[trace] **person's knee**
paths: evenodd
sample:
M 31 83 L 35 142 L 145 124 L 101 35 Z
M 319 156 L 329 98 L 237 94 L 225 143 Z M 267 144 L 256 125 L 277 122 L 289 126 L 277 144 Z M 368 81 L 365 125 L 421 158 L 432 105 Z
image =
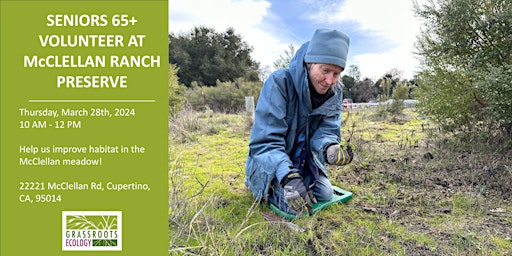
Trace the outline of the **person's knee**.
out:
M 331 185 L 327 186 L 323 185 L 325 186 L 319 186 L 314 192 L 315 198 L 319 201 L 329 201 L 332 199 L 333 193 L 333 189 Z

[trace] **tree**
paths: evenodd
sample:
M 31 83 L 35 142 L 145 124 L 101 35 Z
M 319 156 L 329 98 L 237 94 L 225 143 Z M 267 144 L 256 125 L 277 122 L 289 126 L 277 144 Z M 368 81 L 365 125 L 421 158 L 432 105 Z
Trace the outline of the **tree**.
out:
M 417 50 L 424 66 L 416 80 L 420 86 L 416 89 L 420 102 L 419 106 L 444 128 L 454 131 L 476 132 L 480 138 L 485 138 L 485 143 L 507 140 L 509 147 L 512 143 L 512 89 L 510 83 L 512 77 L 512 2 L 508 0 L 431 0 L 420 6 L 417 2 L 414 7 L 416 15 L 424 21 L 424 28 L 417 42 Z
M 295 47 L 293 44 L 289 44 L 291 45 L 288 45 L 288 50 L 284 49 L 285 54 L 284 56 L 282 55 L 279 56 L 279 57 L 280 58 L 273 62 L 274 68 L 274 69 L 287 68 L 296 52 Z
M 361 72 L 358 66 L 356 65 L 350 65 L 347 71 L 348 75 L 353 78 L 356 82 L 360 81 L 361 77 Z
M 345 75 L 342 77 L 342 81 L 344 85 L 344 89 L 343 92 L 346 97 L 344 98 L 350 98 L 354 99 L 354 96 L 352 91 L 357 82 L 359 82 L 359 81 L 361 74 L 358 66 L 354 65 L 350 65 L 347 71 L 348 75 Z M 354 101 L 357 102 L 361 102 L 359 101 Z
M 364 80 L 356 82 L 352 89 L 351 90 L 352 98 L 354 102 L 369 102 L 370 100 L 374 100 L 376 99 L 378 94 L 377 90 L 373 85 L 373 81 L 368 78 L 364 79 Z
M 351 90 L 355 83 L 355 79 L 353 77 L 346 75 L 345 74 L 342 78 L 342 82 L 344 86 L 344 90 L 343 92 L 345 96 L 343 97 L 348 98 L 352 98 L 352 95 Z
M 239 78 L 243 77 L 249 80 L 257 80 L 259 64 L 253 60 L 250 55 L 253 49 L 246 42 L 242 41 L 241 36 L 236 34 L 233 28 L 229 28 L 223 33 L 217 33 L 214 29 L 202 26 L 193 28 L 190 32 L 177 35 L 169 34 L 169 63 L 174 64 L 179 68 L 178 73 L 181 82 L 190 87 L 194 80 L 200 85 L 206 85 L 215 86 L 217 81 L 226 82 L 232 82 Z
M 392 80 L 390 79 L 385 79 L 385 78 L 380 80 L 380 88 L 382 88 L 381 100 L 384 101 L 385 101 L 391 98 L 392 94 L 393 85 L 392 84 Z
M 400 82 L 402 76 L 402 72 L 395 68 L 388 70 L 383 76 L 374 83 L 374 86 L 377 93 L 379 99 L 384 101 L 389 99 L 391 98 L 396 87 Z
M 184 86 L 179 84 L 177 73 L 178 70 L 174 64 L 169 65 L 168 80 L 168 94 L 169 112 L 170 116 L 173 116 L 180 111 L 181 111 L 182 105 L 184 101 Z
M 260 68 L 258 72 L 259 79 L 260 81 L 264 81 L 269 77 L 272 72 L 272 70 L 270 66 L 269 65 L 265 65 L 265 66 Z
M 409 90 L 407 82 L 403 83 L 404 82 L 399 82 L 395 88 L 392 98 L 393 100 L 391 104 L 388 109 L 388 110 L 391 114 L 396 115 L 402 114 L 404 107 L 405 109 L 404 100 L 406 100 L 408 96 L 408 90 Z

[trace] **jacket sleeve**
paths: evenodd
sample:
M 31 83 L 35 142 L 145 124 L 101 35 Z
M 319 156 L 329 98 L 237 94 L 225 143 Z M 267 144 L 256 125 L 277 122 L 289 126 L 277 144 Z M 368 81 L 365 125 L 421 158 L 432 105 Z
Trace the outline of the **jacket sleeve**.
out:
M 323 115 L 321 120 L 317 129 L 314 130 L 311 141 L 311 150 L 316 153 L 320 162 L 325 165 L 325 156 L 324 152 L 327 148 L 329 146 L 333 144 L 339 144 L 341 140 L 341 123 L 342 119 L 341 110 L 341 92 L 332 97 L 338 97 L 333 99 L 328 108 L 330 108 L 327 115 Z
M 275 72 L 264 84 L 261 91 L 256 109 L 254 123 L 249 146 L 250 150 L 250 156 L 257 162 L 260 167 L 266 170 L 259 170 L 266 172 L 272 177 L 277 177 L 279 181 L 287 174 L 289 173 L 292 163 L 286 152 L 285 138 L 288 131 L 288 125 L 286 120 L 288 97 L 286 86 L 291 82 L 284 72 Z

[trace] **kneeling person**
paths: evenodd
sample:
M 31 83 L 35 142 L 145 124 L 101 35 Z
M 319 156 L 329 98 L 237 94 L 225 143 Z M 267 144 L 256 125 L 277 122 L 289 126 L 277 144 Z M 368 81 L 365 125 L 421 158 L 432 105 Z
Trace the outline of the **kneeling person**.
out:
M 247 159 L 245 183 L 258 200 L 267 200 L 286 212 L 293 214 L 304 212 L 313 213 L 312 204 L 318 201 L 330 201 L 333 195 L 333 189 L 327 174 L 326 164 L 344 165 L 352 162 L 353 154 L 350 147 L 344 148 L 340 145 L 341 135 L 342 84 L 339 80 L 341 73 L 345 68 L 349 45 L 349 37 L 338 30 L 317 29 L 310 41 L 301 46 L 292 59 L 288 68 L 275 71 L 265 82 L 261 90 L 255 114 L 255 118 L 249 145 L 249 154 Z

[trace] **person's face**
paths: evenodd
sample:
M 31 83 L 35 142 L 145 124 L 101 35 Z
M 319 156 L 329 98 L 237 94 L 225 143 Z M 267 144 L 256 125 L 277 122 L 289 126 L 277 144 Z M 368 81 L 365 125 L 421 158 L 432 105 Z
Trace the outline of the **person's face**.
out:
M 321 94 L 325 94 L 329 89 L 332 86 L 339 80 L 341 72 L 343 71 L 343 68 L 335 65 L 329 64 L 322 64 L 316 63 L 310 65 L 309 70 L 309 79 L 317 93 Z

